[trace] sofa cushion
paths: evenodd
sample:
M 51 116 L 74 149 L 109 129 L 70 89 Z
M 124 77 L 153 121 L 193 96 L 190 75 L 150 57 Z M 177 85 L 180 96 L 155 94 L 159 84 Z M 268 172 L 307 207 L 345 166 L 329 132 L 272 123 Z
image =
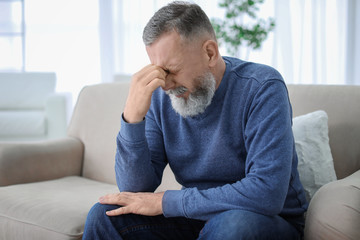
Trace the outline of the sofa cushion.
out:
M 46 120 L 44 111 L 0 111 L 0 136 L 3 137 L 39 136 L 44 136 L 46 133 Z
M 310 201 L 315 192 L 322 186 L 332 181 L 336 180 L 336 176 L 333 161 L 329 144 L 328 129 L 328 117 L 325 111 L 316 111 L 302 116 L 295 117 L 293 120 L 293 130 L 298 158 L 298 169 L 301 181 L 304 187 L 306 195 L 308 201 Z
M 116 138 L 120 129 L 121 115 L 124 108 L 130 84 L 126 83 L 119 83 L 99 84 L 83 88 L 78 98 L 68 130 L 68 135 L 79 139 L 83 142 L 85 146 L 83 168 L 82 176 L 95 180 L 115 184 L 116 182 L 114 167 L 114 158 L 116 151 Z
M 83 233 L 84 225 L 88 212 L 92 206 L 97 202 L 99 197 L 105 194 L 118 191 L 116 185 L 102 183 L 76 176 L 72 176 L 50 181 L 26 184 L 14 185 L 0 188 L 0 239 L 39 239 L 80 239 Z

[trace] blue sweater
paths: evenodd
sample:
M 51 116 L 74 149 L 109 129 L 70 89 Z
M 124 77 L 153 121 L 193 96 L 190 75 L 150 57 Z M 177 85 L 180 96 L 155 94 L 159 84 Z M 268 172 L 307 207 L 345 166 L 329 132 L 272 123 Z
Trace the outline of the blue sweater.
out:
M 170 98 L 159 88 L 153 93 L 151 106 L 143 122 L 136 124 L 129 124 L 122 120 L 121 129 L 117 137 L 116 172 L 117 181 L 120 191 L 143 192 L 152 192 L 160 185 L 164 168 L 169 163 L 178 182 L 183 186 L 183 190 L 170 190 L 165 192 L 162 203 L 164 215 L 168 217 L 181 216 L 194 219 L 207 220 L 213 216 L 227 210 L 238 209 L 247 210 L 266 215 L 298 216 L 306 211 L 307 205 L 297 169 L 297 158 L 292 130 L 292 112 L 285 83 L 277 71 L 267 66 L 225 57 L 226 71 L 219 87 L 216 91 L 211 104 L 204 113 L 192 118 L 183 118 L 172 109 Z

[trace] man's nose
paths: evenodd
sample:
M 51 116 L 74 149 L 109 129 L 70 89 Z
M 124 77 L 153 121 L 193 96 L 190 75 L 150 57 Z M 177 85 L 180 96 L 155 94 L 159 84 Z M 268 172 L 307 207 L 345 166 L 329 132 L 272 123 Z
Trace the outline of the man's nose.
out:
M 174 79 L 170 76 L 167 76 L 165 80 L 165 87 L 162 89 L 165 91 L 172 89 L 174 89 L 176 84 L 175 83 Z

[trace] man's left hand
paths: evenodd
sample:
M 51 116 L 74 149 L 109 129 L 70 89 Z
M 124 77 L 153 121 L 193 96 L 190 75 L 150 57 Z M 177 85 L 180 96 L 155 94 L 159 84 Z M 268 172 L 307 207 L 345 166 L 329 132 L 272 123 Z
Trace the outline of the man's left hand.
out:
M 102 204 L 106 204 L 119 205 L 119 208 L 105 213 L 109 216 L 115 216 L 132 213 L 133 214 L 151 216 L 162 215 L 162 198 L 165 192 L 157 193 L 140 193 L 124 192 L 120 192 L 122 193 L 109 194 L 102 197 L 98 200 Z

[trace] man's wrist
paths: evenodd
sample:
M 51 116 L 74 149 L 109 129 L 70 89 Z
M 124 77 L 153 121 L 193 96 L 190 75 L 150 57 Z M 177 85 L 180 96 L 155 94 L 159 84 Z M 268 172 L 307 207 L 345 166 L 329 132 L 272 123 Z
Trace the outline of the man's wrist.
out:
M 157 205 L 158 203 L 158 209 L 159 209 L 161 213 L 159 214 L 163 214 L 162 202 L 163 198 L 165 192 L 158 192 L 160 193 L 156 193 L 154 194 L 158 195 L 159 199 Z
M 141 120 L 140 118 L 138 119 L 132 119 L 126 118 L 124 112 L 122 115 L 123 120 L 127 123 L 132 124 L 134 124 L 139 123 L 145 120 L 145 118 L 144 116 Z
M 183 207 L 183 198 L 186 190 L 167 190 L 164 194 L 163 198 L 162 199 L 162 211 L 164 216 L 167 217 L 189 217 L 185 215 L 185 211 Z

